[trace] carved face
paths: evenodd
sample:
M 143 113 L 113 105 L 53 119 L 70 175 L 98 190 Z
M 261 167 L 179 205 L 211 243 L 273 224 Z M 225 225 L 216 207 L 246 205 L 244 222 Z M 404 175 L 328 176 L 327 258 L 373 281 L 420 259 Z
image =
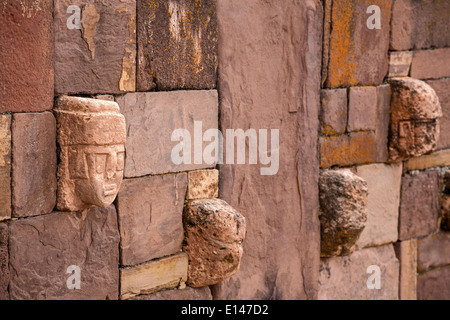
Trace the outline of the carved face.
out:
M 123 178 L 124 160 L 124 145 L 107 145 L 105 146 L 75 146 L 69 148 L 69 164 L 70 178 L 75 181 L 75 191 L 77 195 L 84 203 L 103 207 L 107 207 L 112 204 L 119 190 L 121 182 Z

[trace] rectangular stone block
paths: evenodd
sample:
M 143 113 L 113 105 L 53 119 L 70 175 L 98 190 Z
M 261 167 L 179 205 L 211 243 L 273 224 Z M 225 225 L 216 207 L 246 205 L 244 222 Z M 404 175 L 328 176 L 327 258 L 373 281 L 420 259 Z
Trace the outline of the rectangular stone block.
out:
M 0 115 L 0 182 L 1 180 L 0 189 L 0 221 L 11 218 L 11 115 Z
M 441 232 L 418 240 L 418 272 L 426 272 L 430 269 L 447 265 L 450 265 L 450 233 L 446 232 Z
M 120 269 L 120 298 L 125 300 L 140 295 L 153 293 L 157 291 L 179 287 L 183 288 L 187 280 L 188 260 L 187 254 L 183 253 L 179 253 L 179 254 L 150 262 L 133 267 Z
M 439 100 L 442 110 L 442 116 L 439 121 L 440 123 L 440 136 L 437 145 L 437 149 L 445 149 L 450 148 L 450 87 L 450 78 L 445 79 L 437 80 L 426 81 L 435 91 L 438 96 Z
M 186 197 L 187 200 L 201 199 L 216 198 L 219 196 L 219 171 L 214 169 L 215 170 L 200 170 L 188 172 L 188 185 Z
M 395 249 L 397 257 L 400 263 L 400 273 L 399 292 L 399 296 L 400 300 L 417 300 L 417 239 L 408 240 L 395 243 Z
M 388 150 L 389 120 L 390 112 L 391 90 L 390 85 L 385 84 L 377 87 L 377 111 L 376 128 L 375 132 L 377 145 L 377 162 L 387 162 Z
M 119 237 L 116 212 L 113 205 L 106 209 L 96 207 L 80 212 L 55 212 L 48 215 L 13 221 L 10 225 L 10 258 L 11 278 L 10 289 L 11 299 L 18 300 L 109 300 L 118 298 L 119 276 L 118 264 L 119 260 Z
M 23 114 L 14 114 L 12 124 L 12 203 L 13 209 L 12 216 L 16 218 L 46 214 L 52 212 L 56 203 L 56 173 L 57 167 L 56 144 L 56 121 L 52 113 L 25 113 Z
M 124 180 L 117 198 L 118 215 L 121 238 L 121 265 L 133 265 L 177 253 L 181 248 L 184 234 L 182 220 L 182 215 L 187 185 L 187 173 L 173 175 L 153 176 Z
M 54 84 L 53 59 L 53 0 L 24 0 L 22 1 L 3 1 L 0 7 L 0 27 L 2 31 L 0 35 L 0 77 L 1 81 L 0 100 L 0 113 L 9 112 L 35 112 L 49 110 L 53 108 Z
M 370 130 L 375 131 L 377 122 L 377 87 L 350 87 L 349 90 L 348 121 L 347 128 L 347 132 Z
M 89 0 L 56 0 L 54 8 L 55 47 L 55 90 L 57 94 L 83 93 L 88 94 L 111 93 L 119 93 L 135 91 L 136 67 L 136 0 L 95 1 Z
M 426 236 L 438 230 L 438 219 L 440 211 L 440 171 L 427 171 L 412 175 L 405 175 L 402 180 L 401 202 L 400 206 L 399 223 L 399 240 L 406 240 L 417 237 Z
M 215 163 L 208 164 L 200 158 L 196 164 L 194 144 L 201 146 L 202 150 L 211 143 L 202 141 L 203 134 L 206 130 L 218 128 L 218 95 L 216 90 L 201 90 L 197 91 L 184 91 L 141 93 L 130 93 L 116 99 L 127 122 L 127 134 L 125 168 L 124 173 L 125 177 L 135 177 L 153 174 L 188 171 L 215 167 Z M 175 141 L 171 141 L 174 130 L 185 129 L 189 133 L 191 140 L 183 142 L 183 156 L 190 151 L 191 153 L 186 162 L 176 164 L 172 158 L 172 152 L 175 146 L 180 145 L 180 137 L 176 134 Z M 203 151 L 196 155 L 202 158 Z M 197 132 L 194 130 L 197 122 Z
M 385 245 L 377 247 L 368 248 L 357 251 L 349 256 L 326 258 L 321 259 L 319 281 L 319 300 L 398 300 L 399 290 L 399 263 L 397 259 L 392 245 Z M 372 277 L 380 277 L 380 289 L 370 289 L 368 283 L 373 284 Z M 372 266 L 379 268 L 379 274 L 368 268 Z
M 445 167 L 450 165 L 450 150 L 441 150 L 428 155 L 421 156 L 416 158 L 412 158 L 405 162 L 404 168 L 408 171 L 413 170 L 422 170 L 435 167 Z
M 347 94 L 347 89 L 328 89 L 321 91 L 321 134 L 326 135 L 341 134 L 345 133 L 347 126 L 348 103 Z
M 357 167 L 357 175 L 362 178 L 367 182 L 369 192 L 367 202 L 367 220 L 366 225 L 357 243 L 358 248 L 381 245 L 389 243 L 396 242 L 398 238 L 398 221 L 402 172 L 402 163 L 392 164 L 393 165 L 377 164 Z
M 0 223 L 0 301 L 5 300 L 9 300 L 9 293 L 8 289 L 10 277 L 9 268 L 9 264 L 8 241 L 8 228 L 7 224 Z
M 417 283 L 417 294 L 418 300 L 450 300 L 450 265 L 442 268 L 436 269 L 426 273 L 418 276 Z
M 322 137 L 319 139 L 320 147 L 320 153 L 321 161 L 320 166 L 322 169 L 337 165 L 338 166 L 345 166 L 357 164 L 362 164 L 375 162 L 377 158 L 377 144 L 376 137 L 374 132 L 356 132 L 343 135 L 328 137 Z
M 448 15 L 450 8 L 450 3 L 446 0 L 397 0 L 393 2 L 392 11 L 391 36 L 390 47 L 394 50 L 398 50 L 423 49 L 433 47 L 446 47 L 450 45 L 450 31 L 448 21 Z
M 388 71 L 388 56 L 391 10 L 392 0 L 334 0 L 332 5 L 331 20 L 331 35 L 325 34 L 325 42 L 329 42 L 329 58 L 327 70 L 326 86 L 332 88 L 344 86 L 365 85 L 377 85 L 381 84 Z M 380 26 L 374 25 L 373 11 L 366 12 L 371 5 L 377 5 L 380 10 Z
M 411 68 L 410 77 L 418 79 L 437 79 L 445 77 L 450 77 L 450 64 L 447 62 L 450 61 L 450 48 L 444 48 L 440 49 L 430 50 L 415 51 L 413 57 Z
M 395 52 L 389 52 L 389 70 L 388 77 L 405 77 L 409 75 L 409 73 L 412 61 L 413 53 L 412 51 L 399 51 Z
M 216 0 L 189 0 L 185 1 L 177 0 L 173 1 L 159 0 L 148 1 L 144 0 L 137 0 L 138 27 L 137 38 L 138 47 L 137 72 L 137 91 L 148 91 L 155 88 L 160 91 L 179 89 L 212 89 L 216 88 L 218 60 L 218 30 L 216 10 Z
M 131 300 L 160 300 L 164 301 L 179 300 L 183 301 L 194 300 L 213 300 L 210 287 L 194 288 L 187 287 L 182 290 L 178 289 L 166 290 L 147 295 L 140 295 L 130 299 Z

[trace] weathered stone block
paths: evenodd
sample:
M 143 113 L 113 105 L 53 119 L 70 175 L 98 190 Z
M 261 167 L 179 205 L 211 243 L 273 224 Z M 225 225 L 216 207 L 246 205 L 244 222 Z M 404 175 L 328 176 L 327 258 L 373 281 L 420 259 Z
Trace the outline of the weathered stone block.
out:
M 387 161 L 388 151 L 388 147 L 389 125 L 391 93 L 390 86 L 385 84 L 377 87 L 377 111 L 376 128 L 375 132 L 377 145 L 377 157 L 376 161 L 381 163 Z
M 182 219 L 183 208 L 187 186 L 187 173 L 173 175 L 153 176 L 124 180 L 117 201 L 118 214 L 121 237 L 121 265 L 134 265 L 177 253 L 181 248 L 184 235 Z
M 442 111 L 437 94 L 429 85 L 422 81 L 410 78 L 394 78 L 390 80 L 392 91 L 392 96 L 390 114 L 390 127 L 389 158 L 394 161 L 407 159 L 429 153 L 436 149 L 440 131 L 439 120 L 442 116 Z
M 439 171 L 429 171 L 411 175 L 407 175 L 403 177 L 402 182 L 401 201 L 399 217 L 399 240 L 405 240 L 428 235 L 437 231 L 438 225 L 438 220 L 440 209 L 439 201 L 440 195 L 440 175 Z
M 243 249 L 242 244 L 246 234 L 246 224 L 244 216 L 235 210 L 224 201 L 219 199 L 208 199 L 206 200 L 197 200 L 189 203 L 186 207 L 183 216 L 183 223 L 186 231 L 186 235 L 183 247 L 183 251 L 187 253 L 189 257 L 188 279 L 187 284 L 192 287 L 202 287 L 216 284 L 233 275 L 239 270 L 240 263 L 243 253 Z
M 183 288 L 187 279 L 188 261 L 188 256 L 184 253 L 179 253 L 179 254 L 150 262 L 133 267 L 120 269 L 120 299 L 129 299 L 141 294 L 149 294 L 160 290 L 176 288 L 177 287 Z
M 381 84 L 388 71 L 388 56 L 391 10 L 392 1 L 386 0 L 378 0 L 374 1 L 366 0 L 333 0 L 331 16 L 331 35 L 325 35 L 325 42 L 329 42 L 329 59 L 327 72 L 326 87 L 335 87 L 361 85 L 377 85 Z M 366 13 L 370 5 L 377 5 L 380 9 L 380 28 L 375 27 L 371 29 L 368 26 L 368 20 L 374 13 Z
M 64 96 L 57 99 L 55 109 L 58 125 L 58 143 L 60 148 L 58 174 L 58 188 L 57 209 L 63 211 L 79 211 L 93 206 L 97 206 L 105 208 L 112 204 L 120 188 L 123 176 L 126 133 L 125 117 L 120 113 L 119 107 L 116 102 L 94 99 Z
M 398 51 L 394 52 L 389 52 L 389 70 L 388 77 L 397 77 L 408 76 L 410 69 L 412 61 L 413 53 L 412 51 Z
M 349 90 L 349 97 L 348 118 L 347 131 L 351 132 L 352 131 L 375 130 L 377 122 L 377 87 L 351 87 Z
M 219 171 L 214 169 L 215 170 L 200 170 L 188 172 L 188 186 L 187 190 L 186 199 L 191 200 L 198 199 L 213 198 L 217 198 L 219 195 Z
M 349 134 L 329 137 L 322 137 L 319 139 L 320 147 L 320 161 L 321 159 L 320 167 L 323 169 L 337 165 L 338 166 L 347 166 L 357 164 L 363 164 L 376 161 L 378 154 L 376 136 L 374 132 L 357 132 Z
M 0 27 L 3 32 L 0 35 L 0 78 L 2 83 L 0 93 L 0 113 L 9 112 L 34 112 L 51 110 L 53 105 L 54 86 L 53 57 L 53 33 L 52 18 L 53 0 L 25 0 L 23 1 L 3 1 L 0 7 Z
M 328 89 L 322 90 L 321 101 L 321 133 L 325 135 L 341 134 L 345 133 L 347 125 L 348 102 L 347 95 L 347 89 Z
M 20 300 L 43 300 L 118 299 L 118 289 L 119 237 L 116 212 L 114 206 L 104 209 L 96 207 L 80 212 L 75 213 L 55 212 L 48 215 L 10 222 L 10 268 L 15 271 L 11 273 L 10 291 L 11 299 Z M 76 272 L 68 267 L 79 267 L 80 290 L 76 286 Z
M 136 57 L 136 0 L 115 0 L 107 2 L 87 0 L 55 0 L 54 15 L 55 41 L 55 90 L 57 94 L 104 93 L 119 93 L 135 91 Z
M 195 288 L 186 287 L 186 288 L 182 290 L 176 289 L 156 292 L 152 294 L 146 295 L 140 295 L 130 299 L 131 300 L 165 300 L 163 301 L 178 300 L 186 301 L 191 300 L 213 300 L 213 298 L 209 287 Z
M 355 245 L 365 227 L 367 219 L 367 197 L 368 193 L 367 184 L 363 179 L 355 175 L 349 170 L 338 170 L 334 171 L 326 171 L 322 172 L 319 179 L 320 218 L 321 226 L 321 257 L 332 256 L 349 255 L 356 249 Z
M 450 77 L 450 64 L 447 62 L 450 61 L 450 48 L 444 48 L 440 49 L 430 50 L 415 51 L 413 57 L 410 74 L 412 78 L 423 79 L 437 79 L 446 77 Z
M 450 170 L 446 170 L 444 176 L 444 191 L 442 195 L 441 202 L 441 219 L 442 217 L 441 225 L 441 229 L 446 231 L 450 231 Z
M 319 300 L 397 300 L 399 292 L 399 263 L 397 259 L 392 245 L 381 246 L 359 250 L 349 256 L 339 257 L 334 257 L 321 259 L 319 282 Z M 380 268 L 380 289 L 369 289 L 367 284 L 371 275 L 376 275 L 372 272 L 368 271 L 369 266 L 376 266 Z
M 205 164 L 202 158 L 197 165 L 194 158 L 194 150 L 192 146 L 196 142 L 202 146 L 202 150 L 212 142 L 202 142 L 203 132 L 209 129 L 218 129 L 218 95 L 216 90 L 202 91 L 186 91 L 143 93 L 130 93 L 116 99 L 127 121 L 127 134 L 125 168 L 124 177 L 136 177 L 151 174 L 157 174 L 186 171 L 215 167 L 215 164 Z M 190 163 L 175 164 L 172 159 L 172 150 L 180 141 L 172 142 L 173 132 L 178 129 L 185 129 L 190 133 L 191 143 L 185 142 L 183 152 L 191 151 Z M 194 132 L 196 122 L 200 132 Z
M 195 0 L 181 1 L 151 0 L 153 1 L 137 0 L 138 26 L 138 50 L 137 87 L 138 91 L 148 91 L 155 88 L 159 90 L 190 89 L 212 89 L 216 87 L 218 60 L 218 29 L 216 11 L 216 0 Z
M 57 181 L 56 176 L 57 165 L 56 148 L 56 122 L 52 113 L 25 113 L 23 114 L 14 114 L 12 124 L 12 203 L 13 209 L 12 216 L 16 218 L 30 216 L 45 214 L 52 212 L 55 206 L 56 200 L 56 185 Z
M 439 99 L 442 111 L 442 118 L 440 118 L 440 134 L 439 139 L 437 143 L 437 149 L 445 149 L 450 148 L 450 89 L 450 79 L 443 79 L 439 80 L 432 80 L 427 82 L 435 91 Z
M 399 292 L 399 296 L 400 300 L 417 300 L 417 240 L 413 239 L 399 242 L 395 243 L 395 249 L 397 257 L 400 263 L 400 271 Z
M 400 194 L 402 174 L 402 163 L 391 165 L 375 164 L 357 167 L 357 175 L 366 181 L 368 186 L 367 209 L 367 220 L 366 225 L 357 243 L 358 248 L 381 245 L 397 241 L 398 237 L 398 213 L 400 201 Z
M 433 270 L 422 275 L 419 275 L 417 281 L 417 294 L 418 300 L 450 300 L 450 266 L 445 267 Z
M 0 182 L 1 180 L 0 189 L 0 221 L 11 218 L 11 115 L 0 115 Z
M 418 272 L 425 272 L 432 268 L 450 265 L 450 233 L 444 232 L 440 232 L 438 233 L 418 240 Z
M 0 223 L 0 300 L 9 300 L 9 293 L 8 289 L 10 277 L 9 268 L 9 264 L 8 241 L 8 227 L 5 223 Z

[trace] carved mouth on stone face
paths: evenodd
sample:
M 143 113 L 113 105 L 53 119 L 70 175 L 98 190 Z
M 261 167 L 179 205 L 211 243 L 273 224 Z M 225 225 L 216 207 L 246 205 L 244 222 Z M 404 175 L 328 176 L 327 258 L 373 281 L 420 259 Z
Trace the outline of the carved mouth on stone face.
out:
M 103 192 L 104 190 L 104 196 L 109 196 L 114 195 L 116 194 L 117 186 L 116 184 L 106 184 L 108 185 L 104 185 Z

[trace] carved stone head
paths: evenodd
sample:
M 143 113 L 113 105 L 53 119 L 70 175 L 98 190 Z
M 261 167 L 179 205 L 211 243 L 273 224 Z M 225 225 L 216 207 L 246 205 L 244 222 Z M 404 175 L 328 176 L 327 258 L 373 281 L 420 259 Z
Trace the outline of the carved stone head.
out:
M 123 177 L 125 144 L 126 138 L 126 125 L 124 116 L 120 112 L 118 104 L 112 101 L 108 101 L 86 98 L 63 96 L 57 99 L 55 111 L 57 122 L 57 127 L 60 161 L 58 168 L 58 186 L 57 209 L 64 211 L 76 211 L 83 210 L 92 206 L 107 207 L 112 204 L 119 190 Z

